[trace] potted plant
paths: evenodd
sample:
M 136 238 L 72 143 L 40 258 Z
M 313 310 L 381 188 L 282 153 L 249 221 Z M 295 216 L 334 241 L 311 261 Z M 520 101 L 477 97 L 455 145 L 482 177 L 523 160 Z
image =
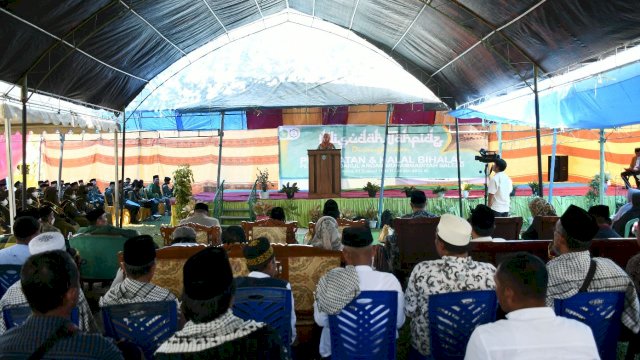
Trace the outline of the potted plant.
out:
M 321 216 L 322 218 L 322 210 L 321 205 L 316 205 L 316 206 L 310 209 L 308 213 L 309 217 L 309 221 L 312 222 L 316 223 Z
M 377 223 L 378 211 L 372 207 L 369 207 L 365 212 L 363 215 L 364 218 L 368 220 L 370 229 L 373 229 L 377 227 Z
M 466 199 L 469 195 L 469 191 L 471 190 L 472 186 L 472 185 L 467 183 L 463 183 L 462 186 L 462 197 Z
M 288 181 L 285 186 L 284 184 L 281 190 L 278 191 L 281 193 L 285 193 L 288 199 L 290 199 L 294 198 L 294 194 L 300 190 L 297 186 L 297 183 L 292 183 L 294 184 L 290 186 Z
M 432 191 L 432 193 L 436 195 L 440 198 L 444 198 L 444 196 L 447 190 L 447 188 L 442 186 L 436 186 Z
M 273 183 L 269 180 L 269 176 L 268 169 L 266 169 L 262 170 L 258 169 L 258 173 L 256 181 L 258 186 L 261 190 L 260 197 L 262 199 L 267 199 L 269 198 L 268 187 L 273 185 Z
M 403 192 L 405 193 L 406 197 L 410 197 L 412 192 L 418 189 L 414 186 L 405 186 L 407 187 L 403 187 Z
M 363 190 L 367 192 L 369 197 L 373 198 L 375 197 L 377 192 L 380 190 L 380 186 L 377 185 L 370 182 L 367 182 L 366 186 L 363 187 Z
M 259 220 L 263 219 L 268 218 L 270 212 L 273 207 L 272 205 L 263 202 L 259 200 L 253 205 L 253 210 L 256 215 L 256 219 Z
M 539 183 L 535 182 L 529 182 L 528 185 L 531 189 L 532 190 L 532 194 L 533 196 L 537 196 L 541 194 L 540 193 Z
M 174 184 L 173 193 L 175 197 L 175 202 L 174 209 L 179 210 L 173 213 L 177 222 L 189 216 L 189 212 L 193 210 L 193 206 L 189 206 L 192 199 L 192 184 L 194 181 L 193 172 L 188 165 L 182 165 L 176 169 L 176 170 L 173 174 L 173 180 Z

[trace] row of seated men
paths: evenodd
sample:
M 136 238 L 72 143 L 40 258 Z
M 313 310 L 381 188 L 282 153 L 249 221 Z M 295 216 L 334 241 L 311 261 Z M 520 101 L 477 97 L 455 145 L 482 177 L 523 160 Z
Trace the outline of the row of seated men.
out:
M 478 327 L 471 336 L 465 358 L 574 358 L 595 359 L 599 357 L 591 329 L 577 321 L 557 317 L 552 310 L 553 300 L 571 297 L 579 291 L 619 291 L 625 293 L 622 324 L 635 335 L 640 329 L 640 307 L 635 287 L 628 275 L 609 259 L 590 257 L 588 248 L 598 229 L 595 219 L 582 209 L 571 205 L 557 223 L 553 243 L 557 256 L 546 265 L 540 259 L 525 253 L 508 256 L 496 269 L 493 265 L 474 261 L 468 254 L 473 228 L 466 220 L 452 215 L 444 214 L 437 227 L 436 248 L 442 259 L 422 262 L 413 269 L 405 293 L 395 276 L 372 269 L 373 253 L 371 232 L 365 227 L 346 228 L 340 238 L 346 267 L 329 271 L 317 285 L 314 307 L 315 321 L 323 328 L 319 351 L 322 357 L 332 356 L 328 316 L 340 313 L 361 291 L 384 290 L 397 292 L 397 316 L 393 320 L 400 329 L 408 315 L 411 319 L 411 357 L 419 359 L 430 356 L 428 305 L 429 296 L 442 293 L 475 290 L 495 290 L 506 319 Z M 265 323 L 237 318 L 230 310 L 235 289 L 244 286 L 289 286 L 273 278 L 277 273 L 274 251 L 266 238 L 257 238 L 243 248 L 250 271 L 249 277 L 234 280 L 226 251 L 222 248 L 208 247 L 186 260 L 183 271 L 184 293 L 179 305 L 185 325 L 157 349 L 155 358 L 289 358 L 288 348 Z M 21 292 L 35 314 L 23 325 L 0 335 L 0 353 L 28 355 L 37 349 L 41 342 L 63 325 L 68 326 L 67 318 L 81 297 L 75 263 L 62 251 L 49 251 L 64 248 L 64 239 L 57 233 L 39 235 L 29 241 L 30 258 L 26 261 L 22 274 L 22 285 L 11 289 Z M 150 236 L 129 238 L 124 247 L 124 281 L 115 283 L 101 300 L 102 307 L 112 303 L 149 301 L 153 299 L 176 300 L 170 292 L 149 283 L 155 266 L 155 247 Z M 89 351 L 99 358 L 118 358 L 116 347 L 108 340 L 78 331 L 74 331 L 48 350 L 52 358 L 64 358 L 70 348 L 80 356 Z M 59 282 L 60 288 L 49 286 L 49 282 Z M 4 306 L 8 292 L 0 301 Z M 43 302 L 42 298 L 61 300 Z
M 141 207 L 150 208 L 152 216 L 171 215 L 171 200 L 173 197 L 173 189 L 170 185 L 171 177 L 164 177 L 164 183 L 160 186 L 160 180 L 158 175 L 154 175 L 152 183 L 145 187 L 143 179 L 135 180 L 132 183 L 130 178 L 126 178 L 124 182 L 120 181 L 118 186 L 122 190 L 119 197 L 121 202 L 124 201 L 124 207 L 129 210 L 131 218 L 133 223 L 137 222 L 137 214 Z M 113 196 L 115 189 L 115 182 L 110 182 L 109 187 L 105 189 L 104 198 L 108 206 L 113 206 Z M 160 202 L 165 204 L 165 214 L 159 214 L 158 212 Z

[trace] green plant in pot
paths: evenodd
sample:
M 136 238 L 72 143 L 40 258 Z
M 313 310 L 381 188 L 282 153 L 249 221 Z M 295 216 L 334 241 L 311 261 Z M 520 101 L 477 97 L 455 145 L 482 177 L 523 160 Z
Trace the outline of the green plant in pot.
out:
M 369 222 L 369 226 L 372 230 L 373 229 L 377 227 L 378 213 L 378 212 L 374 207 L 370 207 L 363 213 L 362 217 L 363 217 Z
M 290 199 L 294 198 L 295 193 L 300 191 L 298 190 L 301 190 L 297 187 L 297 183 L 292 183 L 294 184 L 290 186 L 290 182 L 287 182 L 285 186 L 284 184 L 281 190 L 278 191 L 281 193 L 285 193 L 288 199 Z
M 448 189 L 446 187 L 440 186 L 438 186 L 432 189 L 432 193 L 436 195 L 441 198 L 443 198 L 445 194 Z
M 407 187 L 403 187 L 403 192 L 405 193 L 406 197 L 410 197 L 412 192 L 418 189 L 414 186 L 405 186 Z
M 540 195 L 540 190 L 539 183 L 537 182 L 529 182 L 528 185 L 531 188 L 533 197 L 534 196 L 536 196 Z
M 173 193 L 175 197 L 175 209 L 179 210 L 175 212 L 175 216 L 178 221 L 188 217 L 189 213 L 192 209 L 189 205 L 192 200 L 192 184 L 194 181 L 193 172 L 188 165 L 181 165 L 173 174 L 173 178 L 174 184 Z
M 257 185 L 261 190 L 260 198 L 264 199 L 268 199 L 269 198 L 267 189 L 268 190 L 269 186 L 273 186 L 273 183 L 269 180 L 269 176 L 268 169 L 263 169 L 265 170 L 256 169 L 258 170 L 258 174 L 256 179 L 257 183 Z
M 369 197 L 373 198 L 375 197 L 377 192 L 380 190 L 380 186 L 377 185 L 370 182 L 367 182 L 366 186 L 363 187 L 363 190 L 367 192 Z

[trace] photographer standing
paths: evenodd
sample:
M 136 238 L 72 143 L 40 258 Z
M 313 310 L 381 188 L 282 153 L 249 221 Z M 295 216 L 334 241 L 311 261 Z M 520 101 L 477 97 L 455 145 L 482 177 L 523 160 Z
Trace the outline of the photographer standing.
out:
M 494 163 L 492 170 L 495 174 L 490 180 L 488 186 L 488 191 L 489 195 L 488 200 L 488 206 L 493 210 L 495 217 L 508 217 L 510 208 L 510 194 L 513 189 L 512 181 L 504 172 L 507 167 L 506 161 L 502 159 L 498 159 Z

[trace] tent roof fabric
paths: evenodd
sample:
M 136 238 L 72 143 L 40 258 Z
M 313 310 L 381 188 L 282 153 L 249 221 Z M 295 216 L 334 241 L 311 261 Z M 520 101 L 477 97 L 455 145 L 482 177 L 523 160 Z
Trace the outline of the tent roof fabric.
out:
M 481 0 L 254 0 L 215 1 L 211 0 L 95 0 L 91 1 L 71 0 L 49 1 L 23 0 L 3 2 L 0 14 L 0 80 L 16 84 L 26 75 L 29 88 L 112 109 L 124 109 L 156 75 L 191 52 L 239 27 L 288 9 L 307 14 L 351 30 L 393 57 L 408 71 L 451 106 L 502 90 L 530 78 L 534 63 L 544 72 L 552 72 L 571 64 L 592 58 L 607 50 L 640 37 L 640 8 L 634 0 L 571 0 L 567 1 L 521 0 L 486 1 Z
M 46 132 L 49 133 L 73 131 L 75 129 L 79 128 L 88 130 L 112 132 L 117 128 L 116 122 L 86 115 L 67 112 L 58 113 L 34 108 L 27 105 L 27 129 L 36 133 Z M 13 131 L 21 131 L 22 115 L 22 106 L 0 102 L 0 129 L 4 129 L 4 119 L 10 119 Z

